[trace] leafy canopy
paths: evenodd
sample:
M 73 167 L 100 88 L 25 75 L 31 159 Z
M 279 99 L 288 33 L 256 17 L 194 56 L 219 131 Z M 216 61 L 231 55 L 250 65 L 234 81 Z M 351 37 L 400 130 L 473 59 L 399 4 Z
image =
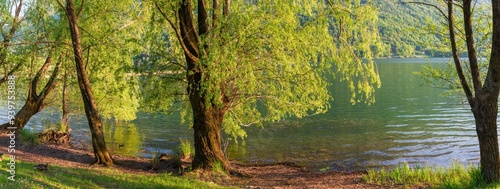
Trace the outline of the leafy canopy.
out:
M 381 85 L 374 63 L 370 60 L 372 56 L 371 49 L 374 45 L 380 44 L 375 23 L 377 18 L 376 11 L 369 3 L 363 4 L 359 1 L 333 1 L 329 2 L 310 0 L 291 1 L 287 0 L 265 1 L 247 1 L 237 0 L 231 2 L 230 12 L 229 16 L 221 16 L 216 20 L 210 20 L 212 26 L 210 34 L 201 37 L 202 45 L 199 46 L 207 53 L 202 56 L 198 65 L 203 73 L 201 88 L 206 98 L 206 105 L 220 106 L 227 110 L 223 123 L 225 132 L 236 138 L 247 136 L 241 127 L 256 124 L 260 125 L 265 121 L 277 121 L 290 117 L 302 117 L 327 111 L 331 97 L 327 89 L 329 79 L 335 76 L 348 83 L 352 93 L 352 103 L 361 102 L 374 103 L 374 90 Z M 160 15 L 152 13 L 151 27 L 156 28 L 150 35 L 151 40 L 161 36 L 162 41 L 152 45 L 144 62 L 145 68 L 163 68 L 161 77 L 152 77 L 146 80 L 167 84 L 165 91 L 170 94 L 185 94 L 185 60 L 173 30 Z M 165 15 L 174 20 L 180 15 L 175 11 L 181 1 L 158 1 Z M 213 7 L 210 1 L 206 1 L 206 7 Z M 213 9 L 207 11 L 213 14 Z

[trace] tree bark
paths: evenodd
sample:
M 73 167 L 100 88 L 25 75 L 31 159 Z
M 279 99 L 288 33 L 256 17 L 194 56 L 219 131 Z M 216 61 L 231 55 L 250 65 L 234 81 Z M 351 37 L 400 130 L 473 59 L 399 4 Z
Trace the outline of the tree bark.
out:
M 211 169 L 214 163 L 220 163 L 227 172 L 229 165 L 224 155 L 221 144 L 222 124 L 226 111 L 223 105 L 218 105 L 206 101 L 211 101 L 206 98 L 206 94 L 203 90 L 203 78 L 209 77 L 209 72 L 204 72 L 207 63 L 201 61 L 203 56 L 208 54 L 209 44 L 202 44 L 201 38 L 210 37 L 211 28 L 217 26 L 215 22 L 210 29 L 209 15 L 206 9 L 205 1 L 198 0 L 197 10 L 193 10 L 193 4 L 192 0 L 183 0 L 180 4 L 175 20 L 169 18 L 156 1 L 153 2 L 160 13 L 168 22 L 175 32 L 177 38 L 184 52 L 187 66 L 186 75 L 188 83 L 187 90 L 193 113 L 193 125 L 195 145 L 195 156 L 193 162 L 193 169 Z M 217 0 L 214 0 L 214 10 L 209 11 L 217 19 L 216 12 L 219 12 L 220 7 Z M 228 17 L 229 11 L 229 0 L 226 0 L 224 6 L 225 10 L 223 13 Z M 195 21 L 193 12 L 197 11 L 197 18 Z
M 481 171 L 487 183 L 495 182 L 500 180 L 500 162 L 498 140 L 497 122 L 498 110 L 498 99 L 500 87 L 500 6 L 500 0 L 492 0 L 493 24 L 491 53 L 488 70 L 481 93 L 476 98 L 477 104 L 471 106 L 473 112 L 476 120 L 476 129 L 480 145 Z
M 40 93 L 36 92 L 40 80 L 48 69 L 52 61 L 52 55 L 49 55 L 46 60 L 44 64 L 37 72 L 34 78 L 31 80 L 26 101 L 22 108 L 18 111 L 14 117 L 14 125 L 10 124 L 10 121 L 1 125 L 0 126 L 1 132 L 7 132 L 7 127 L 16 127 L 17 131 L 23 129 L 32 116 L 39 112 L 44 108 L 45 104 L 45 99 L 55 86 L 55 80 L 57 76 L 59 68 L 61 64 L 62 60 L 62 56 L 61 56 L 54 69 L 48 81 Z
M 221 142 L 222 122 L 226 111 L 217 105 L 210 103 L 206 107 L 206 95 L 202 90 L 202 82 L 204 75 L 209 73 L 203 72 L 204 63 L 200 61 L 202 56 L 207 55 L 203 49 L 200 53 L 199 47 L 202 45 L 200 41 L 201 36 L 208 36 L 210 30 L 208 20 L 208 15 L 203 1 L 198 1 L 198 28 L 195 25 L 192 2 L 189 0 L 184 0 L 179 10 L 180 19 L 179 21 L 181 37 L 178 39 L 188 48 L 185 48 L 185 54 L 187 66 L 188 92 L 189 98 L 193 113 L 193 124 L 195 147 L 195 156 L 193 160 L 193 169 L 201 169 L 210 170 L 215 163 L 220 163 L 227 171 L 228 165 L 222 149 Z M 205 43 L 204 49 L 208 49 Z
M 226 171 L 228 167 L 227 159 L 226 161 L 222 148 L 221 143 L 222 137 L 221 139 L 222 122 L 224 117 L 225 111 L 214 107 L 205 107 L 201 103 L 204 103 L 195 96 L 191 102 L 192 105 L 197 104 L 198 105 L 193 106 L 193 112 L 194 124 L 193 122 L 195 149 L 195 156 L 193 160 L 193 169 L 200 169 L 211 170 L 214 164 L 220 164 Z
M 113 164 L 113 162 L 106 146 L 103 131 L 103 127 L 101 119 L 94 98 L 86 71 L 83 59 L 83 56 L 77 17 L 75 11 L 73 0 L 66 0 L 66 7 L 65 9 L 67 18 L 68 18 L 72 41 L 77 74 L 78 82 L 81 94 L 83 99 L 84 107 L 89 126 L 91 131 L 92 141 L 93 148 L 95 157 L 95 163 L 99 164 L 103 164 L 108 166 Z
M 23 0 L 20 0 L 15 9 L 13 21 L 9 31 L 6 35 L 1 28 L 0 31 L 5 35 L 1 35 L 3 39 L 2 44 L 0 47 L 0 66 L 2 66 L 3 70 L 3 76 L 0 80 L 0 84 L 1 84 L 7 81 L 8 76 L 19 70 L 19 68 L 25 63 L 21 62 L 19 63 L 15 66 L 9 70 L 7 68 L 7 49 L 12 38 L 16 32 L 24 17 L 20 17 L 21 11 L 23 8 Z
M 62 94 L 62 112 L 61 125 L 62 129 L 66 132 L 70 134 L 71 130 L 69 122 L 70 117 L 70 113 L 67 100 L 68 80 L 68 76 L 67 78 L 68 72 L 66 68 L 63 79 Z

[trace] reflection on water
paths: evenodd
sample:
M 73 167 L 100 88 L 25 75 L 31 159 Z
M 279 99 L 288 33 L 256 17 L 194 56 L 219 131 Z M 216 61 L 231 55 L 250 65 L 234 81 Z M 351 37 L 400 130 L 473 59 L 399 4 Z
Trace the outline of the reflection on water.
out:
M 448 165 L 455 160 L 465 163 L 477 163 L 479 155 L 473 117 L 467 105 L 463 105 L 461 96 L 441 96 L 443 90 L 425 86 L 422 79 L 411 73 L 420 70 L 422 65 L 430 65 L 443 68 L 448 59 L 391 59 L 377 61 L 383 87 L 376 91 L 376 103 L 369 106 L 365 104 L 349 104 L 350 92 L 344 83 L 334 82 L 330 90 L 336 100 L 332 102 L 332 109 L 325 114 L 317 115 L 298 120 L 292 119 L 277 123 L 265 123 L 264 128 L 254 127 L 247 127 L 248 138 L 235 144 L 231 144 L 228 148 L 230 158 L 246 162 L 268 163 L 275 162 L 294 162 L 316 169 L 328 167 L 338 170 L 377 168 L 396 165 L 400 162 L 407 162 L 417 164 Z M 134 122 L 120 124 L 106 123 L 106 140 L 114 153 L 150 157 L 154 152 L 173 153 L 179 144 L 179 138 L 192 138 L 192 131 L 187 125 L 181 125 L 179 115 L 163 115 L 140 114 Z M 90 147 L 88 129 L 85 118 L 81 116 L 74 116 L 72 124 L 74 139 Z M 57 122 L 59 116 L 43 112 L 30 121 L 29 126 L 40 131 L 44 122 Z

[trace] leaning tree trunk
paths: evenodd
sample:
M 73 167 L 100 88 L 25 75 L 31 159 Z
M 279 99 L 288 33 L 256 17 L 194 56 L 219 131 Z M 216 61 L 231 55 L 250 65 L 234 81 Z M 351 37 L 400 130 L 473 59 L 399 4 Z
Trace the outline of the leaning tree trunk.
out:
M 498 97 L 491 96 L 478 103 L 477 106 L 478 107 L 475 111 L 473 110 L 476 122 L 476 130 L 478 138 L 480 150 L 480 164 L 482 173 L 484 177 L 487 182 L 492 182 L 498 180 L 500 175 L 500 165 L 497 129 Z
M 38 83 L 39 85 L 40 80 L 48 69 L 52 61 L 52 55 L 49 55 L 46 60 L 42 67 L 38 70 L 35 76 L 31 81 L 29 86 L 27 98 L 22 108 L 18 111 L 14 117 L 14 124 L 10 124 L 11 121 L 0 125 L 1 132 L 7 132 L 9 127 L 15 128 L 17 130 L 22 130 L 32 116 L 39 112 L 44 108 L 45 104 L 45 99 L 55 86 L 55 80 L 57 76 L 59 68 L 61 64 L 63 57 L 61 56 L 54 69 L 48 81 L 40 93 L 37 93 Z
M 36 99 L 32 97 L 28 96 L 22 108 L 16 114 L 13 120 L 14 121 L 13 123 L 15 124 L 10 124 L 10 121 L 1 125 L 0 127 L 2 130 L 2 132 L 7 132 L 9 127 L 14 128 L 19 131 L 22 130 L 27 123 L 31 118 L 33 116 L 37 113 L 43 109 L 43 105 Z
M 86 115 L 90 129 L 92 138 L 92 142 L 94 153 L 96 159 L 95 163 L 107 165 L 112 165 L 113 163 L 112 159 L 107 149 L 104 137 L 103 130 L 103 126 L 94 98 L 91 88 L 89 80 L 86 72 L 82 53 L 82 49 L 79 30 L 77 22 L 78 22 L 74 7 L 73 0 L 66 0 L 66 12 L 69 23 L 72 41 L 75 60 L 78 82 L 81 93 L 83 99 L 84 107 Z
M 70 134 L 71 130 L 69 122 L 70 117 L 70 113 L 67 100 L 68 84 L 68 72 L 66 68 L 63 79 L 62 94 L 62 108 L 61 129 L 66 132 Z

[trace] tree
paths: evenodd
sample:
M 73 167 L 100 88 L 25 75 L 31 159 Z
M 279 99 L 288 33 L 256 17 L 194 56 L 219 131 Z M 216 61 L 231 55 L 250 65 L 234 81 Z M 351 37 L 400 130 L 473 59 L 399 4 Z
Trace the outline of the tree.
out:
M 5 63 L 0 64 L 3 69 L 3 73 L 11 74 L 18 73 L 17 90 L 27 89 L 26 102 L 17 114 L 15 124 L 18 129 L 22 129 L 32 116 L 47 106 L 57 107 L 61 105 L 62 109 L 61 130 L 68 131 L 69 123 L 69 112 L 84 112 L 81 101 L 76 100 L 80 97 L 76 90 L 70 90 L 76 87 L 77 82 L 73 73 L 74 68 L 66 57 L 71 51 L 71 39 L 67 32 L 67 23 L 64 22 L 65 14 L 58 10 L 55 1 L 10 1 L 0 3 L 1 17 L 6 19 L 1 21 L 5 27 L 0 28 L 2 42 L 0 49 L 0 60 Z M 131 1 L 123 1 L 118 5 L 113 6 L 113 14 L 99 14 L 110 10 L 105 5 L 110 2 L 99 1 L 92 3 L 78 3 L 81 7 L 79 16 L 94 14 L 103 15 L 98 17 L 86 17 L 79 22 L 79 26 L 87 35 L 81 36 L 85 55 L 84 60 L 90 64 L 85 65 L 91 85 L 93 85 L 93 94 L 96 99 L 100 114 L 104 119 L 111 119 L 118 121 L 135 119 L 135 114 L 138 110 L 137 81 L 126 77 L 133 62 L 132 57 L 136 50 L 142 47 L 134 42 L 141 34 L 140 28 L 133 25 L 140 17 L 142 11 L 136 13 L 139 2 Z M 63 71 L 62 84 L 62 90 L 54 92 L 53 88 L 60 81 L 54 73 L 50 79 L 46 79 L 45 73 L 55 69 Z M 0 85 L 5 78 L 4 74 L 0 74 Z M 11 125 L 7 123 L 2 125 L 3 128 Z M 50 65 L 51 62 L 57 62 L 56 66 Z M 29 86 L 23 86 L 26 82 Z M 12 11 L 11 7 L 16 7 Z M 96 23 L 106 22 L 101 24 Z
M 7 131 L 7 127 L 14 127 L 18 130 L 22 130 L 32 116 L 39 112 L 47 105 L 46 100 L 49 94 L 54 89 L 55 85 L 55 81 L 57 77 L 60 65 L 63 61 L 64 56 L 60 56 L 49 79 L 46 83 L 41 91 L 37 93 L 37 89 L 41 80 L 41 77 L 47 72 L 49 67 L 52 62 L 52 52 L 49 52 L 49 54 L 45 61 L 45 62 L 37 72 L 33 79 L 31 80 L 28 88 L 28 92 L 26 100 L 22 108 L 18 111 L 14 117 L 14 119 L 4 124 L 0 125 L 0 129 Z M 13 122 L 15 124 L 10 124 Z
M 58 1 L 61 7 L 63 7 L 67 17 L 69 25 L 74 53 L 74 57 L 76 66 L 76 70 L 79 86 L 84 105 L 85 111 L 90 129 L 92 138 L 92 143 L 96 160 L 95 163 L 107 165 L 112 165 L 113 161 L 108 151 L 104 138 L 102 121 L 97 108 L 86 71 L 85 66 L 83 59 L 81 40 L 78 25 L 77 12 L 76 14 L 74 4 L 72 0 L 66 0 L 66 6 L 64 6 Z
M 476 40 L 485 38 L 484 37 L 475 35 L 474 31 L 478 31 L 473 25 L 484 24 L 477 21 L 473 22 L 475 13 L 478 13 L 477 8 L 474 12 L 471 0 L 464 0 L 463 4 L 450 0 L 446 0 L 444 9 L 437 4 L 433 4 L 420 2 L 415 3 L 433 6 L 438 9 L 446 20 L 454 66 L 458 79 L 458 83 L 461 87 L 466 97 L 475 119 L 476 129 L 479 143 L 480 155 L 480 165 L 482 174 L 486 182 L 492 182 L 500 180 L 500 158 L 498 142 L 497 124 L 498 108 L 498 99 L 500 88 L 500 47 L 500 1 L 496 0 L 491 0 L 492 14 L 491 20 L 493 24 L 491 30 L 492 35 L 490 44 L 491 52 L 487 66 L 486 74 L 481 73 L 481 64 L 477 55 L 478 54 Z M 460 48 L 457 33 L 464 35 L 468 61 L 464 64 L 460 58 Z M 453 82 L 451 79 L 442 77 L 448 72 L 442 72 L 438 71 L 433 74 L 424 74 L 422 75 L 433 76 Z M 462 14 L 463 18 L 462 26 L 456 25 L 457 19 L 454 17 L 457 12 Z M 460 12 L 454 8 L 459 7 Z M 461 32 L 456 32 L 458 28 Z
M 153 0 L 154 6 L 163 19 L 167 21 L 169 29 L 159 33 L 167 38 L 168 49 L 163 54 L 165 65 L 175 65 L 177 70 L 163 73 L 167 77 L 184 72 L 185 79 L 180 82 L 185 84 L 187 98 L 191 108 L 195 146 L 195 155 L 192 166 L 196 169 L 209 169 L 218 162 L 225 168 L 230 168 L 221 148 L 222 130 L 234 137 L 244 137 L 245 133 L 240 127 L 269 121 L 277 121 L 289 117 L 300 117 L 324 112 L 328 109 L 330 96 L 327 90 L 327 78 L 335 74 L 348 83 L 353 92 L 353 103 L 365 98 L 366 102 L 373 102 L 373 90 L 381 84 L 372 61 L 363 62 L 360 57 L 371 58 L 371 44 L 377 44 L 378 39 L 375 25 L 376 13 L 370 5 L 357 2 L 320 2 L 312 0 L 292 1 L 281 0 L 273 1 L 227 1 L 188 0 L 166 1 Z M 179 49 L 183 57 L 176 57 L 179 51 L 175 49 Z M 356 14 L 358 10 L 364 14 Z M 180 63 L 183 59 L 185 64 Z
M 142 20 L 141 2 L 133 0 L 126 0 L 118 2 L 110 0 L 106 1 L 79 1 L 75 3 L 71 0 L 67 0 L 65 5 L 57 1 L 63 12 L 62 16 L 67 18 L 69 26 L 75 63 L 76 75 L 81 96 L 83 100 L 83 106 L 91 132 L 93 148 L 97 163 L 108 165 L 113 164 L 105 143 L 102 118 L 118 121 L 135 119 L 139 104 L 136 96 L 137 92 L 137 81 L 126 76 L 133 63 L 133 57 L 142 46 L 137 40 L 142 34 L 140 28 L 134 26 Z M 62 95 L 66 96 L 63 88 Z
M 64 60 L 64 54 L 56 51 L 61 47 L 58 42 L 61 38 L 61 31 L 50 26 L 58 25 L 48 20 L 42 10 L 45 7 L 37 2 L 25 3 L 22 0 L 18 2 L 13 2 L 16 6 L 13 21 L 8 34 L 1 32 L 4 41 L 0 56 L 4 70 L 11 70 L 5 71 L 4 79 L 0 79 L 0 84 L 9 75 L 16 73 L 20 73 L 18 77 L 18 90 L 22 90 L 25 86 L 22 85 L 24 80 L 28 80 L 27 93 L 24 105 L 16 114 L 13 119 L 4 124 L 0 125 L 0 129 L 7 131 L 7 127 L 14 127 L 21 131 L 31 117 L 43 109 L 48 103 L 49 95 L 55 87 L 60 66 Z M 45 73 L 52 69 L 52 74 L 45 80 Z M 25 62 L 30 62 L 29 66 L 24 66 Z M 12 65 L 7 64 L 7 59 Z M 56 65 L 50 65 L 55 61 Z M 22 8 L 25 11 L 21 14 Z M 46 85 L 42 85 L 43 81 Z
M 24 62 L 19 62 L 15 65 L 8 64 L 9 60 L 8 57 L 10 53 L 9 51 L 9 47 L 15 38 L 16 33 L 24 20 L 26 16 L 20 15 L 24 5 L 23 0 L 18 1 L 10 1 L 6 2 L 4 1 L 0 1 L 0 19 L 0 37 L 2 43 L 0 46 L 0 64 L 2 71 L 0 79 L 0 84 L 1 84 L 7 81 L 8 76 L 14 74 L 22 66 Z M 13 13 L 12 8 L 15 8 Z

